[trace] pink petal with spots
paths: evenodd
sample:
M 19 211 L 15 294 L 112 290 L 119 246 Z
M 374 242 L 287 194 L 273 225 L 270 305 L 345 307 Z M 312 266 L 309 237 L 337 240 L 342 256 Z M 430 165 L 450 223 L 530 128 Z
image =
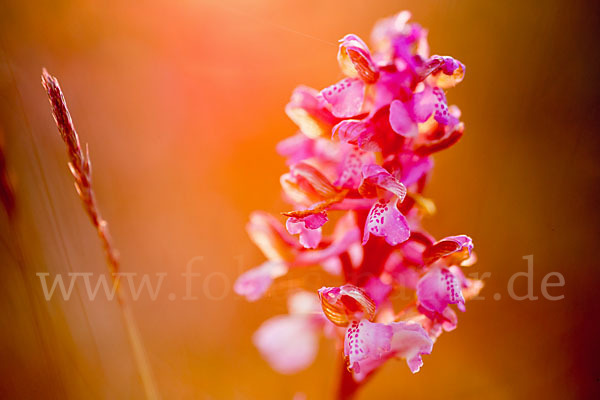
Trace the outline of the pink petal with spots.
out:
M 254 344 L 273 369 L 282 374 L 294 374 L 308 367 L 315 359 L 318 347 L 318 326 L 306 315 L 280 315 L 265 321 L 255 333 L 253 339 Z
M 286 274 L 288 269 L 284 263 L 275 261 L 267 261 L 259 266 L 247 271 L 238 277 L 234 285 L 234 291 L 239 295 L 245 296 L 248 301 L 255 301 L 262 297 L 271 285 L 273 280 Z
M 446 99 L 446 97 L 442 89 L 436 87 L 432 88 L 428 86 L 421 92 L 414 95 L 414 109 L 415 117 L 418 122 L 424 122 L 433 114 L 436 121 L 443 125 L 448 125 L 450 122 L 450 116 Z
M 365 83 L 359 79 L 346 78 L 339 82 L 322 90 L 320 93 L 323 97 L 332 107 L 332 113 L 335 117 L 342 118 L 349 118 L 357 115 L 361 113 L 365 92 Z
M 450 88 L 461 82 L 464 78 L 465 70 L 465 66 L 459 61 L 451 57 L 434 55 L 426 62 L 422 71 L 422 77 L 423 79 L 430 75 L 429 82 L 445 89 Z
M 391 342 L 393 334 L 392 328 L 388 325 L 377 323 L 372 323 L 366 320 L 352 321 L 346 332 L 344 344 L 344 354 L 347 358 L 348 366 L 357 381 L 361 381 L 373 371 L 385 362 L 389 357 L 391 350 Z
M 467 278 L 461 268 L 457 266 L 450 266 L 449 269 L 457 279 L 462 290 L 462 294 L 466 301 L 470 300 L 478 296 L 480 292 L 483 288 L 484 284 L 483 280 Z
M 406 219 L 397 208 L 398 197 L 394 197 L 389 201 L 380 200 L 373 205 L 368 215 L 364 231 L 363 240 L 363 245 L 367 243 L 371 234 L 385 238 L 387 243 L 394 246 L 407 240 L 410 235 L 410 231 L 408 223 Z
M 420 305 L 428 310 L 442 313 L 449 304 L 456 304 L 461 311 L 465 310 L 464 304 L 465 302 L 458 279 L 449 269 L 435 267 L 424 276 L 420 280 L 417 286 L 417 295 Z
M 353 373 L 356 380 L 360 382 L 389 358 L 394 357 L 406 359 L 410 369 L 413 373 L 418 372 L 422 364 L 421 354 L 431 354 L 433 343 L 426 332 L 420 325 L 401 322 L 387 324 L 377 323 L 372 323 L 366 320 L 352 322 L 346 333 L 344 345 L 344 353 L 348 361 L 348 367 Z
M 338 168 L 339 177 L 334 183 L 335 186 L 351 189 L 356 189 L 359 187 L 362 177 L 361 172 L 363 165 L 374 162 L 375 158 L 373 154 L 360 149 L 352 145 L 351 148 L 347 151 Z

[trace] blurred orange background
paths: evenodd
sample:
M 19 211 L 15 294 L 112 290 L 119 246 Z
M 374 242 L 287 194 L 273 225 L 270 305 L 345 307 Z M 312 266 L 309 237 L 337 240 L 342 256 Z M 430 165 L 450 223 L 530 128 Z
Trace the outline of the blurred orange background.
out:
M 1 398 L 143 398 L 143 392 L 116 303 L 100 298 L 90 302 L 79 285 L 72 299 L 44 301 L 36 272 L 65 273 L 70 271 L 106 273 L 102 250 L 74 191 L 65 153 L 40 82 L 42 66 L 59 78 L 82 142 L 89 144 L 99 205 L 109 223 L 126 272 L 168 273 L 156 302 L 142 296 L 133 307 L 161 396 L 166 399 L 290 399 L 298 392 L 310 399 L 330 398 L 335 389 L 340 359 L 336 346 L 322 338 L 318 359 L 308 370 L 292 376 L 279 375 L 269 367 L 252 344 L 250 337 L 263 320 L 285 311 L 285 284 L 255 304 L 234 295 L 231 286 L 239 273 L 264 261 L 244 230 L 250 211 L 261 209 L 277 214 L 286 208 L 280 196 L 279 176 L 287 169 L 273 147 L 296 129 L 283 110 L 294 87 L 301 83 L 320 89 L 342 77 L 335 59 L 338 39 L 351 32 L 367 39 L 376 20 L 407 8 L 428 31 L 432 54 L 452 55 L 468 66 L 465 81 L 449 92 L 449 101 L 462 109 L 467 134 L 454 148 L 437 156 L 433 178 L 426 194 L 435 201 L 439 212 L 425 224 L 436 237 L 465 233 L 474 238 L 479 261 L 472 271 L 490 273 L 482 294 L 487 300 L 469 303 L 456 331 L 442 335 L 420 373 L 413 376 L 403 362 L 389 362 L 366 386 L 358 398 L 462 398 L 466 399 L 591 398 L 600 391 L 598 314 L 599 165 L 598 2 L 572 1 L 337 1 L 112 1 L 6 0 L 1 4 L 0 127 L 7 163 L 16 193 L 17 215 L 12 223 L 2 214 L 0 393 Z M 538 301 L 510 300 L 506 287 L 511 274 L 528 269 L 523 256 L 534 255 L 534 290 Z M 540 296 L 542 276 L 553 271 L 564 274 L 566 285 L 549 291 L 565 299 L 551 302 Z M 201 277 L 194 281 L 195 301 L 184 301 L 185 281 L 181 276 L 191 259 Z M 327 276 L 323 282 L 303 282 L 310 290 L 336 281 Z M 516 293 L 527 292 L 526 279 L 516 279 Z

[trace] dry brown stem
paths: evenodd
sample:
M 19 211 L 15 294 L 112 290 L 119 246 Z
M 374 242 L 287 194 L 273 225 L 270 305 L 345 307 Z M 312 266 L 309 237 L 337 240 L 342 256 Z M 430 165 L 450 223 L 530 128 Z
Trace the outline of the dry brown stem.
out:
M 66 146 L 69 159 L 68 166 L 75 179 L 75 188 L 82 202 L 83 206 L 98 234 L 104 250 L 110 275 L 116 288 L 116 294 L 128 336 L 131 344 L 136 365 L 148 399 L 155 399 L 159 398 L 155 383 L 153 379 L 149 362 L 134 318 L 130 307 L 123 293 L 118 286 L 119 261 L 118 252 L 112 242 L 107 222 L 102 218 L 97 205 L 92 185 L 92 171 L 88 148 L 83 152 L 80 143 L 79 138 L 74 126 L 62 92 L 57 79 L 43 69 L 42 76 L 42 84 L 46 91 L 52 108 L 52 112 L 60 134 Z

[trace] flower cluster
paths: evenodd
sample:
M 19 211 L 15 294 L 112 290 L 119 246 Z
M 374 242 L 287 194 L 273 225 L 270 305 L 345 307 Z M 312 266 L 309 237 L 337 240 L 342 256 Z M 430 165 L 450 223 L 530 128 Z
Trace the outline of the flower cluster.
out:
M 423 364 L 422 355 L 431 353 L 434 342 L 441 333 L 456 328 L 457 316 L 451 304 L 464 312 L 465 301 L 478 293 L 483 283 L 465 277 L 461 269 L 475 262 L 472 240 L 463 234 L 436 240 L 422 228 L 421 220 L 435 211 L 433 203 L 422 195 L 433 165 L 432 154 L 451 146 L 461 138 L 464 129 L 458 108 L 447 104 L 445 90 L 463 80 L 465 66 L 450 56 L 429 56 L 426 30 L 414 23 L 409 23 L 410 14 L 405 11 L 377 23 L 372 33 L 372 48 L 357 36 L 350 34 L 341 39 L 337 58 L 345 78 L 320 92 L 301 85 L 293 93 L 285 112 L 299 126 L 299 132 L 278 145 L 277 151 L 286 158 L 290 170 L 280 178 L 284 195 L 293 210 L 283 213 L 287 218 L 285 225 L 269 214 L 257 212 L 252 215 L 247 228 L 251 238 L 269 260 L 239 276 L 234 291 L 252 301 L 261 298 L 275 280 L 294 268 L 319 265 L 329 273 L 343 278 L 343 286 L 322 288 L 316 293 L 297 291 L 289 297 L 289 314 L 275 317 L 265 322 L 254 335 L 254 343 L 273 368 L 282 373 L 294 373 L 308 366 L 314 359 L 320 331 L 342 343 L 345 360 L 356 382 L 361 382 L 390 358 L 404 358 L 412 372 L 417 372 Z M 412 293 L 401 312 L 393 309 L 397 293 Z

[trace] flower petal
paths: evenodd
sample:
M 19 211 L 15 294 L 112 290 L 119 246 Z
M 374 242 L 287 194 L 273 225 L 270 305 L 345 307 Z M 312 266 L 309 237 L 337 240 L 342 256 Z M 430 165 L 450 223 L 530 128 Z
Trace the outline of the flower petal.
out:
M 234 285 L 234 291 L 239 295 L 245 296 L 248 301 L 255 301 L 262 297 L 272 284 L 273 280 L 286 274 L 289 268 L 284 263 L 275 261 L 268 261 L 255 268 L 249 270 L 239 276 Z
M 282 175 L 280 179 L 280 183 L 283 189 L 285 196 L 292 202 L 307 207 L 319 202 L 335 200 L 339 192 L 319 168 L 306 161 L 302 161 L 295 164 L 290 167 L 290 172 Z M 299 215 L 287 215 L 297 217 Z M 305 215 L 314 213 L 312 212 Z
M 423 253 L 423 258 L 426 264 L 430 264 L 443 257 L 447 265 L 460 265 L 461 262 L 467 260 L 471 255 L 474 246 L 471 237 L 464 235 L 447 237 L 435 243 L 427 248 Z
M 397 206 L 398 198 L 394 197 L 389 201 L 380 200 L 373 205 L 368 215 L 364 231 L 362 244 L 366 244 L 371 233 L 377 236 L 384 237 L 387 243 L 394 246 L 407 240 L 410 235 L 410 230 L 406 218 L 398 211 Z
M 359 79 L 346 78 L 335 84 L 324 89 L 320 92 L 323 97 L 332 107 L 332 113 L 335 117 L 342 118 L 349 118 L 357 115 L 361 113 L 365 92 L 365 83 Z
M 286 105 L 285 112 L 292 121 L 297 124 L 303 134 L 311 138 L 315 138 L 329 133 L 333 125 L 338 121 L 326 107 L 317 90 L 304 86 L 300 86 L 293 91 L 290 102 Z
M 373 300 L 364 290 L 356 286 L 349 284 L 338 287 L 323 287 L 318 291 L 323 311 L 325 315 L 330 321 L 339 326 L 347 326 L 351 320 L 367 319 L 372 320 L 375 314 L 376 306 Z
M 294 315 L 311 315 L 322 316 L 322 312 L 320 302 L 318 295 L 312 292 L 301 290 L 289 296 L 287 305 L 289 314 Z
M 423 364 L 422 355 L 431 353 L 433 346 L 433 342 L 429 337 L 422 327 L 417 324 L 413 324 L 402 322 L 391 323 L 393 331 L 393 336 L 391 344 L 392 351 L 394 352 L 396 357 L 404 358 L 413 373 L 418 372 Z
M 321 212 L 301 218 L 290 217 L 286 222 L 286 228 L 290 234 L 299 234 L 299 238 L 300 244 L 306 248 L 316 248 L 320 243 L 322 235 L 321 226 L 327 222 L 327 216 L 325 212 Z
M 424 157 L 437 152 L 441 151 L 450 147 L 457 143 L 463 135 L 464 131 L 464 123 L 457 123 L 456 125 L 444 127 L 447 129 L 443 129 L 446 131 L 441 139 L 427 141 L 426 143 L 422 144 L 415 149 L 415 154 L 419 156 Z
M 384 303 L 387 299 L 392 290 L 392 286 L 386 283 L 382 282 L 380 278 L 373 276 L 365 283 L 363 288 L 370 298 L 372 298 L 376 306 L 379 306 Z
M 300 162 L 290 167 L 291 172 L 297 183 L 302 189 L 308 192 L 313 192 L 324 199 L 334 197 L 337 193 L 336 189 L 325 175 L 317 168 L 307 162 Z
M 404 103 L 399 100 L 393 100 L 390 106 L 390 112 L 389 119 L 392 129 L 398 134 L 405 137 L 416 137 L 418 134 L 418 127 L 411 114 L 409 103 Z
M 365 320 L 352 322 L 347 331 L 344 346 L 344 353 L 347 358 L 348 367 L 353 373 L 356 380 L 360 382 L 388 359 L 392 357 L 405 358 L 413 374 L 418 372 L 423 363 L 421 358 L 422 354 L 431 354 L 433 342 L 424 329 L 418 324 L 402 322 L 391 323 L 387 325 L 380 323 L 372 323 Z
M 452 119 L 449 112 L 445 94 L 439 87 L 433 87 L 426 86 L 423 91 L 415 94 L 414 99 L 414 113 L 415 117 L 418 122 L 425 122 L 433 113 L 435 121 L 443 125 L 448 125 Z
M 417 286 L 417 295 L 420 305 L 428 310 L 442 313 L 449 304 L 456 304 L 461 311 L 464 311 L 464 305 L 465 301 L 457 278 L 449 269 L 444 268 L 435 267 L 421 278 Z
M 300 247 L 294 237 L 289 234 L 277 219 L 265 212 L 253 212 L 250 217 L 250 220 L 246 227 L 247 232 L 251 239 L 269 260 L 276 261 L 288 260 L 293 259 L 294 251 Z
M 399 35 L 406 34 L 409 28 L 408 22 L 411 17 L 411 13 L 405 10 L 400 12 L 393 16 L 382 19 L 377 22 L 374 27 L 371 34 L 371 42 L 374 43 L 378 52 L 386 52 L 391 50 L 392 42 L 395 37 Z
M 445 89 L 453 87 L 459 83 L 464 79 L 465 67 L 461 62 L 451 57 L 434 55 L 426 62 L 423 68 L 423 76 L 425 77 L 431 75 L 430 81 L 435 85 Z
M 318 348 L 318 326 L 313 323 L 310 318 L 302 315 L 280 315 L 265 321 L 255 333 L 253 339 L 254 344 L 273 369 L 282 374 L 291 374 L 299 372 L 309 366 L 315 359 Z
M 348 328 L 346 334 L 344 344 L 344 354 L 347 359 L 348 369 L 352 371 L 356 380 L 360 382 L 370 373 L 381 365 L 389 358 L 391 350 L 391 342 L 393 334 L 393 330 L 391 326 L 379 323 L 372 323 L 363 319 L 362 321 L 353 321 Z
M 287 158 L 286 164 L 291 165 L 309 158 L 314 154 L 314 149 L 315 141 L 304 134 L 300 133 L 299 134 L 289 137 L 279 142 L 276 147 L 277 153 Z
M 459 282 L 460 286 L 462 289 L 462 294 L 466 301 L 470 300 L 478 296 L 480 292 L 483 288 L 484 284 L 483 280 L 467 278 L 464 274 L 461 268 L 457 266 L 452 266 L 448 268 L 452 272 Z
M 435 340 L 441 335 L 443 331 L 450 332 L 457 328 L 457 316 L 453 309 L 447 306 L 442 313 L 425 309 L 423 306 L 419 305 L 416 309 L 425 317 L 420 322 L 431 338 Z
M 359 78 L 368 83 L 374 83 L 378 77 L 378 71 L 376 66 L 371 57 L 370 51 L 365 43 L 357 36 L 353 34 L 349 34 L 340 40 L 340 43 L 337 58 L 342 72 L 349 77 L 354 78 Z
M 298 266 L 311 265 L 318 264 L 332 257 L 335 257 L 349 250 L 353 244 L 357 243 L 360 239 L 360 229 L 357 227 L 352 227 L 336 236 L 331 244 L 323 249 L 300 252 L 291 265 Z
M 409 187 L 417 182 L 427 175 L 433 166 L 433 161 L 431 157 L 420 157 L 414 154 L 405 153 L 398 156 L 400 162 L 401 178 L 402 183 L 407 187 Z
M 402 202 L 406 194 L 406 190 L 405 186 L 384 168 L 376 164 L 364 165 L 362 171 L 363 179 L 359 189 L 360 194 L 366 197 L 378 197 L 377 189 L 378 187 L 391 193 L 398 197 L 398 202 Z
M 359 187 L 361 180 L 361 173 L 363 165 L 374 162 L 375 158 L 373 154 L 362 150 L 352 145 L 351 148 L 345 155 L 338 169 L 339 175 L 338 179 L 334 182 L 334 185 L 339 187 L 351 189 L 356 189 Z
M 363 119 L 346 119 L 337 124 L 333 129 L 333 136 L 338 135 L 340 141 L 351 144 L 358 145 L 361 149 L 372 152 L 376 152 L 383 151 L 385 156 L 395 148 L 401 145 L 402 138 L 393 130 L 390 124 L 390 107 L 387 105 L 378 109 L 375 113 L 367 118 Z

